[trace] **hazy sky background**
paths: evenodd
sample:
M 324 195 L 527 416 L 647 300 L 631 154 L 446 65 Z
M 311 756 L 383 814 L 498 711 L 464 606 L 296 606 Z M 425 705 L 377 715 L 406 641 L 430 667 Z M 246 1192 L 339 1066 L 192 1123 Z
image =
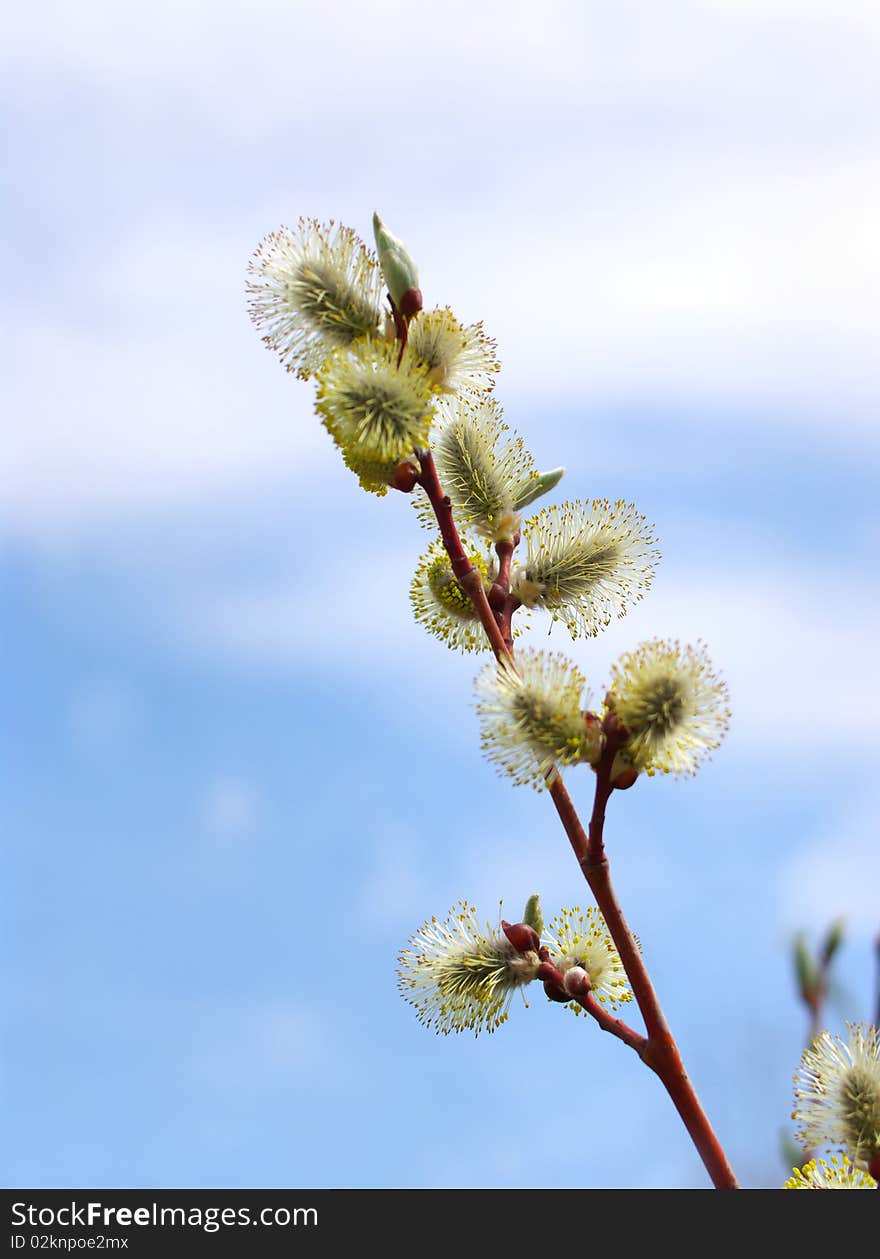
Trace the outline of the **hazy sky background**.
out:
M 479 756 L 470 659 L 453 655 L 410 623 L 407 584 L 426 539 L 404 497 L 363 495 L 312 415 L 312 394 L 263 349 L 244 311 L 245 264 L 264 234 L 303 215 L 341 219 L 366 236 L 375 207 L 418 258 L 426 301 L 483 321 L 500 344 L 499 400 L 543 467 L 566 464 L 565 496 L 631 499 L 655 522 L 664 557 L 650 596 L 602 638 L 573 644 L 557 629 L 549 645 L 570 651 L 600 692 L 616 654 L 657 633 L 705 642 L 730 684 L 734 717 L 728 742 L 693 782 L 645 781 L 612 802 L 608 831 L 614 875 L 693 1078 L 743 1183 L 776 1185 L 805 1021 L 793 995 L 788 951 L 792 930 L 849 918 L 832 1027 L 870 1015 L 878 914 L 877 529 L 880 8 L 857 0 L 502 4 L 155 3 L 147 7 L 86 1 L 10 11 L 0 58 L 8 194 L 3 204 L 3 457 L 0 461 L 0 567 L 5 615 L 1 824 L 6 854 L 7 1113 L 3 1176 L 7 1186 L 675 1186 L 707 1181 L 660 1085 L 622 1045 L 537 995 L 493 1037 L 435 1039 L 396 993 L 395 954 L 419 923 L 465 896 L 488 918 L 516 916 L 534 889 L 550 909 L 588 899 L 547 799 L 499 780 Z M 569 781 L 588 810 L 589 774 Z

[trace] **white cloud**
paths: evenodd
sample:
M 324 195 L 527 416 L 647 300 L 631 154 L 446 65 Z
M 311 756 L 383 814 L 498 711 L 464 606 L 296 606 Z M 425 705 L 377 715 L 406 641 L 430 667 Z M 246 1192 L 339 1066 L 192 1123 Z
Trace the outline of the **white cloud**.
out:
M 455 256 L 443 268 L 440 253 L 445 240 L 438 230 L 429 260 L 458 302 L 485 315 L 498 338 L 504 367 L 499 390 L 525 391 L 534 402 L 580 399 L 583 409 L 606 399 L 665 400 L 675 406 L 741 409 L 743 425 L 768 422 L 831 429 L 856 441 L 875 440 L 878 393 L 868 372 L 874 295 L 880 285 L 880 251 L 873 223 L 880 208 L 880 182 L 868 161 L 826 158 L 779 162 L 759 154 L 690 164 L 681 154 L 672 181 L 665 161 L 645 151 L 599 193 L 572 179 L 566 203 L 549 208 L 540 225 L 513 207 L 492 231 L 492 264 L 480 263 L 487 244 L 472 234 L 456 243 Z M 503 258 L 522 259 L 526 267 L 503 267 Z M 538 291 L 545 293 L 543 316 L 534 307 Z
M 796 3 L 792 0 L 704 2 L 677 0 L 660 8 L 643 0 L 615 5 L 547 0 L 536 22 L 533 6 L 522 2 L 449 0 L 441 16 L 397 0 L 379 0 L 367 7 L 350 0 L 339 0 L 332 13 L 300 0 L 255 0 L 244 9 L 236 0 L 165 0 L 123 13 L 109 0 L 91 0 L 72 7 L 56 0 L 36 13 L 24 7 L 11 14 L 4 42 L 7 72 L 20 88 L 40 70 L 59 92 L 85 81 L 98 91 L 124 93 L 130 108 L 138 107 L 185 128 L 192 118 L 209 119 L 219 135 L 253 136 L 254 127 L 281 131 L 289 118 L 302 115 L 355 126 L 381 123 L 393 106 L 389 84 L 398 84 L 407 109 L 393 113 L 421 117 L 426 103 L 442 120 L 469 110 L 472 127 L 481 123 L 473 103 L 515 110 L 517 121 L 542 108 L 555 111 L 561 99 L 600 104 L 610 95 L 633 104 L 700 99 L 732 96 L 746 108 L 765 110 L 765 126 L 771 128 L 777 116 L 863 95 L 871 62 L 870 38 L 880 27 L 876 6 L 860 0 Z M 784 86 L 792 77 L 824 69 L 813 75 L 809 92 L 792 99 Z M 564 133 L 574 121 L 558 111 L 555 125 Z
M 880 728 L 873 716 L 879 678 L 875 646 L 880 633 L 880 604 L 856 574 L 839 573 L 835 578 L 793 565 L 774 577 L 758 577 L 752 568 L 695 568 L 667 579 L 661 571 L 654 588 L 640 604 L 596 639 L 573 643 L 558 629 L 547 639 L 547 618 L 534 617 L 531 645 L 564 650 L 580 662 L 598 698 L 615 657 L 644 639 L 660 636 L 707 643 L 712 660 L 729 682 L 734 716 L 731 735 L 742 748 L 773 748 L 782 760 L 807 759 L 821 753 L 863 755 L 878 748 Z M 409 554 L 375 549 L 346 580 L 346 599 L 338 600 L 338 577 L 332 572 L 314 577 L 306 606 L 293 578 L 282 575 L 261 586 L 231 587 L 173 603 L 166 609 L 173 619 L 163 633 L 171 645 L 229 661 L 280 668 L 324 668 L 337 676 L 394 670 L 397 677 L 419 677 L 420 685 L 441 693 L 464 670 L 474 674 L 480 663 L 444 651 L 413 625 L 400 578 L 412 568 Z M 396 593 L 377 599 L 376 592 L 388 588 L 391 573 Z M 318 612 L 333 608 L 331 621 Z M 359 645 L 354 655 L 347 648 L 353 641 Z
M 870 245 L 868 223 L 880 219 L 880 183 L 858 165 L 835 169 L 832 163 L 776 176 L 769 200 L 755 170 L 682 171 L 675 189 L 654 188 L 649 224 L 638 210 L 641 181 L 653 182 L 653 162 L 632 173 L 632 186 L 607 192 L 601 204 L 555 211 L 537 237 L 528 211 L 509 210 L 502 225 L 472 223 L 451 242 L 448 226 L 419 224 L 426 248 L 422 275 L 437 282 L 439 298 L 486 320 L 503 350 L 499 398 L 536 417 L 550 409 L 585 410 L 613 400 L 652 406 L 738 415 L 743 430 L 770 423 L 823 431 L 876 459 L 878 394 L 873 369 L 873 299 L 880 285 L 880 252 Z M 8 407 L 0 488 L 0 527 L 29 536 L 67 531 L 259 484 L 284 469 L 297 478 L 328 459 L 327 440 L 312 412 L 312 388 L 290 379 L 259 345 L 244 315 L 242 275 L 253 241 L 207 236 L 198 223 L 141 227 L 88 281 L 93 303 L 125 314 L 115 323 L 8 316 L 1 331 L 14 352 L 7 374 Z M 559 277 L 551 307 L 539 314 L 547 277 Z M 199 296 L 196 310 L 177 279 L 186 269 Z
M 711 658 L 729 682 L 733 715 L 731 734 L 737 743 L 776 748 L 781 759 L 800 758 L 805 765 L 817 754 L 860 755 L 878 747 L 880 729 L 873 717 L 879 680 L 875 646 L 880 630 L 880 603 L 859 574 L 842 571 L 835 576 L 792 565 L 770 576 L 756 576 L 755 567 L 696 569 L 667 580 L 660 571 L 655 587 L 635 609 L 592 644 L 574 651 L 591 678 L 602 679 L 615 656 L 644 639 L 659 636 L 707 643 Z
M 719 3 L 546 4 L 537 23 L 532 5 L 452 3 L 442 14 L 400 3 L 336 5 L 331 24 L 320 6 L 260 0 L 252 6 L 196 0 L 129 11 L 95 0 L 36 11 L 19 5 L 6 32 L 6 94 L 17 118 L 26 223 L 38 222 L 47 247 L 36 249 L 29 230 L 11 256 L 28 281 L 2 319 L 8 398 L 0 488 L 0 529 L 21 535 L 64 534 L 259 483 L 285 469 L 321 466 L 324 438 L 311 414 L 311 394 L 262 355 L 244 314 L 243 272 L 260 235 L 300 213 L 337 214 L 365 231 L 374 199 L 418 253 L 427 296 L 487 322 L 502 352 L 501 398 L 522 408 L 587 407 L 610 400 L 740 414 L 742 425 L 814 426 L 833 440 L 876 453 L 875 295 L 880 285 L 880 198 L 871 131 L 878 95 L 873 52 L 880 11 L 867 4 Z M 33 163 L 29 127 L 64 160 Z M 388 83 L 400 83 L 405 107 L 386 97 Z M 206 163 L 204 182 L 193 178 L 194 155 Z M 84 112 L 66 122 L 69 98 Z
M 150 290 L 134 276 L 129 255 L 98 269 L 98 282 L 114 290 L 105 309 L 125 311 L 117 323 L 90 319 L 46 320 L 9 315 L 0 328 L 7 347 L 13 347 L 6 378 L 8 408 L 3 426 L 5 455 L 0 476 L 0 528 L 29 537 L 66 534 L 73 524 L 79 531 L 127 516 L 163 512 L 170 506 L 247 484 L 282 464 L 301 471 L 318 456 L 325 436 L 313 419 L 309 391 L 295 389 L 285 375 L 252 368 L 265 365 L 243 311 L 244 258 L 232 255 L 219 243 L 213 259 L 220 273 L 202 299 L 214 316 L 199 315 L 171 293 L 183 261 L 178 249 L 192 254 L 198 239 L 170 241 L 163 235 Z M 168 296 L 163 308 L 154 290 L 164 282 Z M 101 306 L 105 299 L 100 290 L 93 299 Z
M 172 638 L 197 645 L 222 657 L 276 666 L 312 660 L 346 673 L 365 667 L 387 666 L 400 652 L 414 658 L 421 644 L 412 628 L 405 584 L 413 568 L 413 555 L 394 552 L 378 555 L 375 550 L 366 558 L 359 555 L 348 571 L 317 564 L 262 581 L 248 578 L 242 586 L 230 585 L 198 593 L 178 606 Z M 326 554 L 345 554 L 325 538 Z M 396 579 L 393 590 L 386 593 L 392 573 Z

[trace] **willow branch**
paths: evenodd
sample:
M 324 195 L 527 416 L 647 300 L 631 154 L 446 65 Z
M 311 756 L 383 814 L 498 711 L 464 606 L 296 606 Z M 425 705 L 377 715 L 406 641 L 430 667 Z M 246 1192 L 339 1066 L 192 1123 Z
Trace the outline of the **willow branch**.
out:
M 716 1188 L 738 1189 L 738 1182 L 689 1079 L 637 945 L 614 892 L 604 848 L 605 808 L 612 792 L 611 769 L 620 734 L 606 719 L 606 746 L 597 769 L 593 813 L 586 833 L 557 769 L 548 774 L 549 792 L 584 876 L 605 919 L 645 1023 L 647 1035 L 638 1053 L 660 1078 L 678 1112 Z M 471 600 L 497 660 L 514 663 L 509 627 L 513 609 L 508 607 L 508 624 L 502 629 L 486 595 L 481 576 L 465 553 L 456 527 L 449 497 L 443 494 L 432 455 L 425 451 L 419 454 L 420 471 L 419 482 L 430 500 L 454 574 Z M 609 1023 L 603 1010 L 601 1019 L 591 1008 L 589 1012 L 604 1029 L 625 1040 Z M 499 554 L 500 565 L 510 558 Z
M 666 1088 L 716 1188 L 738 1188 L 737 1180 L 688 1076 L 633 933 L 625 918 L 612 884 L 603 842 L 604 808 L 612 790 L 609 779 L 610 767 L 600 764 L 596 777 L 596 792 L 589 837 L 585 834 L 566 789 L 558 776 L 550 787 L 550 793 L 586 880 L 602 913 L 619 955 L 644 1021 L 648 1035 L 646 1049 L 640 1056 L 658 1075 Z
M 486 595 L 481 574 L 471 562 L 462 545 L 453 517 L 450 500 L 442 491 L 432 454 L 428 450 L 419 453 L 421 473 L 418 480 L 428 497 L 435 514 L 444 546 L 447 552 L 454 575 L 470 599 L 486 633 L 495 656 L 499 661 L 511 657 L 512 651 L 498 625 Z
M 538 969 L 537 978 L 542 979 L 551 999 L 561 1002 L 575 1002 L 597 1022 L 602 1030 L 611 1034 L 631 1048 L 644 1060 L 649 1043 L 645 1037 L 630 1027 L 622 1020 L 613 1017 L 590 992 L 582 993 L 569 993 L 564 986 L 564 976 L 547 957 Z

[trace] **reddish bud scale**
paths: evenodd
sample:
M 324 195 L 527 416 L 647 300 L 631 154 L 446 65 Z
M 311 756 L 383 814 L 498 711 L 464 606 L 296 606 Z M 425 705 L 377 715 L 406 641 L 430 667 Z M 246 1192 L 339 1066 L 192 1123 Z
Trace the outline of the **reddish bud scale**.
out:
M 603 723 L 605 732 L 609 739 L 616 739 L 620 741 L 624 741 L 629 737 L 629 732 L 619 719 L 616 713 L 612 710 L 606 716 Z
M 399 343 L 399 350 L 397 363 L 398 369 L 402 361 L 403 353 L 408 341 L 408 322 L 402 315 L 389 292 L 387 296 L 391 309 L 395 330 L 395 338 Z
M 420 470 L 412 464 L 407 462 L 402 462 L 395 468 L 391 484 L 393 488 L 405 493 L 411 493 L 418 482 Z
M 591 991 L 592 985 L 588 973 L 580 967 L 572 967 L 565 973 L 564 984 L 565 991 L 575 997 L 584 997 Z
M 540 940 L 534 928 L 524 923 L 511 924 L 502 920 L 501 927 L 508 940 L 518 953 L 537 952 L 540 946 Z
M 626 790 L 634 785 L 639 775 L 637 770 L 633 767 L 627 767 L 616 774 L 611 780 L 611 786 L 618 790 Z
M 399 305 L 400 314 L 407 320 L 411 319 L 423 309 L 423 297 L 420 289 L 416 288 L 410 288 L 401 297 Z
M 543 984 L 545 993 L 551 1001 L 568 1004 L 571 999 L 569 995 L 555 983 L 548 980 Z

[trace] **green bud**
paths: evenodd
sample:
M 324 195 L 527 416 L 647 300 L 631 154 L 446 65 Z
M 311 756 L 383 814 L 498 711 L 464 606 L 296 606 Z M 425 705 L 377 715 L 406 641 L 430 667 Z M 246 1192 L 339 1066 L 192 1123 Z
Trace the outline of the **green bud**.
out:
M 813 961 L 809 954 L 803 935 L 798 933 L 793 944 L 795 969 L 801 997 L 808 1003 L 813 1001 L 817 995 L 818 985 L 818 975 Z
M 836 920 L 830 927 L 823 944 L 820 956 L 823 967 L 827 967 L 833 959 L 844 940 L 845 920 L 841 918 Z
M 421 295 L 416 267 L 402 242 L 387 229 L 378 214 L 374 211 L 373 222 L 374 234 L 382 273 L 389 292 L 395 305 L 401 313 L 407 316 L 415 302 L 411 294 L 418 294 L 417 310 L 421 308 Z
M 540 897 L 537 893 L 532 895 L 528 898 L 523 915 L 523 922 L 532 927 L 539 937 L 543 934 L 544 926 L 544 919 L 540 901 Z
M 561 467 L 542 473 L 531 479 L 522 487 L 513 504 L 515 510 L 520 511 L 556 487 L 565 473 L 565 467 Z

